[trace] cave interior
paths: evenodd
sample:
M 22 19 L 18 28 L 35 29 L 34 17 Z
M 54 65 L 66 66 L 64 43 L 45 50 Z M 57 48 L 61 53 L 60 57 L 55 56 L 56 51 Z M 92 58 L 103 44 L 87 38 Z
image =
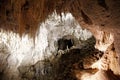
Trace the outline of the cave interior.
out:
M 120 31 L 119 33 L 120 27 L 120 0 L 0 0 L 0 80 L 120 80 Z

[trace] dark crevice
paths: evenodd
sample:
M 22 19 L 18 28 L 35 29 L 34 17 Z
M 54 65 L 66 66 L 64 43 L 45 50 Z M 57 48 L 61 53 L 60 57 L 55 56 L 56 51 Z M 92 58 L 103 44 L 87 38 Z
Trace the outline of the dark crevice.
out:
M 93 24 L 91 19 L 81 10 L 81 14 L 83 18 L 83 21 L 88 24 L 91 25 Z
M 3 77 L 4 73 L 2 72 L 0 72 L 0 80 L 3 80 Z
M 25 30 L 28 31 L 30 30 L 30 25 L 26 24 Z
M 29 8 L 29 2 L 27 0 L 23 6 L 22 5 L 22 10 L 28 10 Z
M 6 10 L 6 16 L 9 16 L 10 12 L 9 10 Z
M 105 1 L 106 0 L 98 0 L 98 3 L 99 5 L 107 10 L 108 10 L 108 7 Z
M 66 40 L 68 39 L 59 39 L 58 42 L 58 50 L 64 50 L 68 48 L 66 47 L 71 48 L 73 45 L 73 43 L 72 39 Z
M 105 24 L 101 24 L 101 26 L 105 26 Z
M 4 2 L 5 4 L 5 0 L 0 0 L 0 7 Z
M 10 10 L 6 10 L 6 16 L 8 21 L 13 21 L 12 12 Z
M 107 18 L 111 16 L 109 15 L 106 16 Z
M 26 24 L 25 29 L 25 33 L 29 33 L 31 26 L 28 24 Z

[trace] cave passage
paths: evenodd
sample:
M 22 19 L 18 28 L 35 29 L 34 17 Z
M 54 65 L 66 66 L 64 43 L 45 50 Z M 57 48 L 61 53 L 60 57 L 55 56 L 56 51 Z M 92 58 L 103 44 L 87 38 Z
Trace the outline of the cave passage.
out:
M 0 0 L 0 80 L 120 80 L 120 59 L 119 55 L 120 51 L 119 49 L 120 47 L 120 26 L 120 0 Z

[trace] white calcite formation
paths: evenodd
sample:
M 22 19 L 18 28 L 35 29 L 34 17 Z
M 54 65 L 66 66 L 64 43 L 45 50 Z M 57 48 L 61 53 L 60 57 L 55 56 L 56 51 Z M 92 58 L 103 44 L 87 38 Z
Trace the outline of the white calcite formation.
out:
M 53 13 L 45 22 L 40 25 L 39 30 L 38 30 L 34 41 L 26 34 L 25 34 L 21 37 L 16 33 L 3 31 L 2 29 L 0 32 L 0 72 L 4 74 L 3 77 L 4 80 L 17 80 L 15 79 L 19 80 L 20 79 L 19 74 L 18 67 L 23 66 L 32 65 L 36 63 L 40 60 L 45 60 L 43 59 L 48 58 L 51 56 L 56 53 L 58 47 L 57 44 L 58 39 L 62 38 L 62 37 L 67 35 L 71 35 L 75 36 L 78 40 L 81 39 L 81 40 L 85 40 L 92 36 L 92 35 L 89 31 L 85 30 L 82 30 L 80 26 L 75 20 L 70 13 L 66 14 L 62 14 L 62 18 L 55 13 Z M 5 74 L 5 78 L 4 76 Z

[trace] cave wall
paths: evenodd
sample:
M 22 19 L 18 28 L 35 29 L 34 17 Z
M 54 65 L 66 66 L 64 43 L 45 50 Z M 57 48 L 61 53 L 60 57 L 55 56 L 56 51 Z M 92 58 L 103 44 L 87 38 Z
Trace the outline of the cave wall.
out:
M 20 34 L 21 35 L 27 33 L 28 33 L 35 38 L 36 32 L 38 30 L 39 26 L 38 24 L 45 21 L 49 14 L 52 14 L 55 9 L 57 13 L 61 15 L 61 12 L 70 12 L 82 26 L 93 31 L 92 29 L 100 29 L 100 31 L 103 30 L 103 31 L 112 33 L 116 39 L 115 38 L 115 43 L 116 51 L 119 53 L 119 46 L 117 45 L 116 44 L 118 41 L 119 40 L 117 35 L 119 35 L 119 30 L 120 16 L 119 11 L 120 13 L 120 2 L 119 0 L 113 1 L 115 0 L 85 0 L 87 1 L 81 0 L 75 0 L 77 1 L 69 0 L 71 1 L 65 0 L 51 0 L 53 1 L 45 0 L 40 0 L 42 1 L 37 0 L 31 1 L 33 0 L 20 0 L 22 1 L 16 0 L 5 0 L 7 1 L 1 0 L 0 3 L 0 28 L 4 29 L 5 30 L 11 30 Z
M 70 12 L 80 24 L 83 27 L 88 29 L 92 32 L 96 39 L 96 48 L 97 48 L 104 52 L 113 44 L 115 49 L 116 50 L 112 50 L 116 55 L 117 57 L 115 61 L 120 63 L 120 41 L 119 43 L 120 38 L 119 34 L 120 24 L 120 13 L 119 15 L 120 9 L 120 0 L 75 0 L 77 1 L 71 0 L 51 0 L 53 1 L 45 0 L 40 0 L 42 1 L 36 0 L 20 0 L 22 1 L 16 0 L 5 0 L 7 1 L 1 0 L 0 3 L 0 28 L 7 30 L 13 31 L 19 33 L 21 36 L 24 32 L 26 33 L 27 31 L 35 38 L 36 33 L 38 29 L 38 24 L 45 21 L 49 14 L 53 14 L 52 13 L 55 9 L 57 13 L 61 15 L 61 12 Z M 114 69 L 113 68 L 109 68 L 118 75 L 120 75 L 119 68 L 119 64 L 117 67 L 118 69 L 114 71 Z M 104 50 L 100 48 L 104 46 Z M 111 50 L 109 50 L 110 52 L 111 54 Z
M 106 49 L 112 44 L 114 44 L 115 51 L 114 52 L 118 54 L 115 56 L 119 57 L 116 59 L 118 63 L 119 61 L 120 63 L 120 59 L 119 55 L 120 57 L 119 47 L 120 49 L 119 44 L 119 31 L 120 16 L 119 11 L 120 13 L 120 3 L 119 5 L 120 1 L 118 0 L 115 1 L 111 0 L 89 0 L 85 1 L 81 0 L 81 8 L 84 13 L 83 16 L 83 22 L 81 21 L 79 21 L 82 26 L 86 26 L 84 27 L 90 29 L 90 30 L 96 38 L 96 45 L 95 47 L 100 50 L 105 52 L 106 50 L 99 49 L 101 48 L 105 49 L 106 47 Z M 118 74 L 120 74 L 119 70 L 119 66 L 117 67 L 118 69 Z M 89 21 L 93 24 L 88 24 L 90 23 L 88 21 Z M 85 19 L 86 21 L 84 21 Z M 89 23 L 86 23 L 87 22 Z

